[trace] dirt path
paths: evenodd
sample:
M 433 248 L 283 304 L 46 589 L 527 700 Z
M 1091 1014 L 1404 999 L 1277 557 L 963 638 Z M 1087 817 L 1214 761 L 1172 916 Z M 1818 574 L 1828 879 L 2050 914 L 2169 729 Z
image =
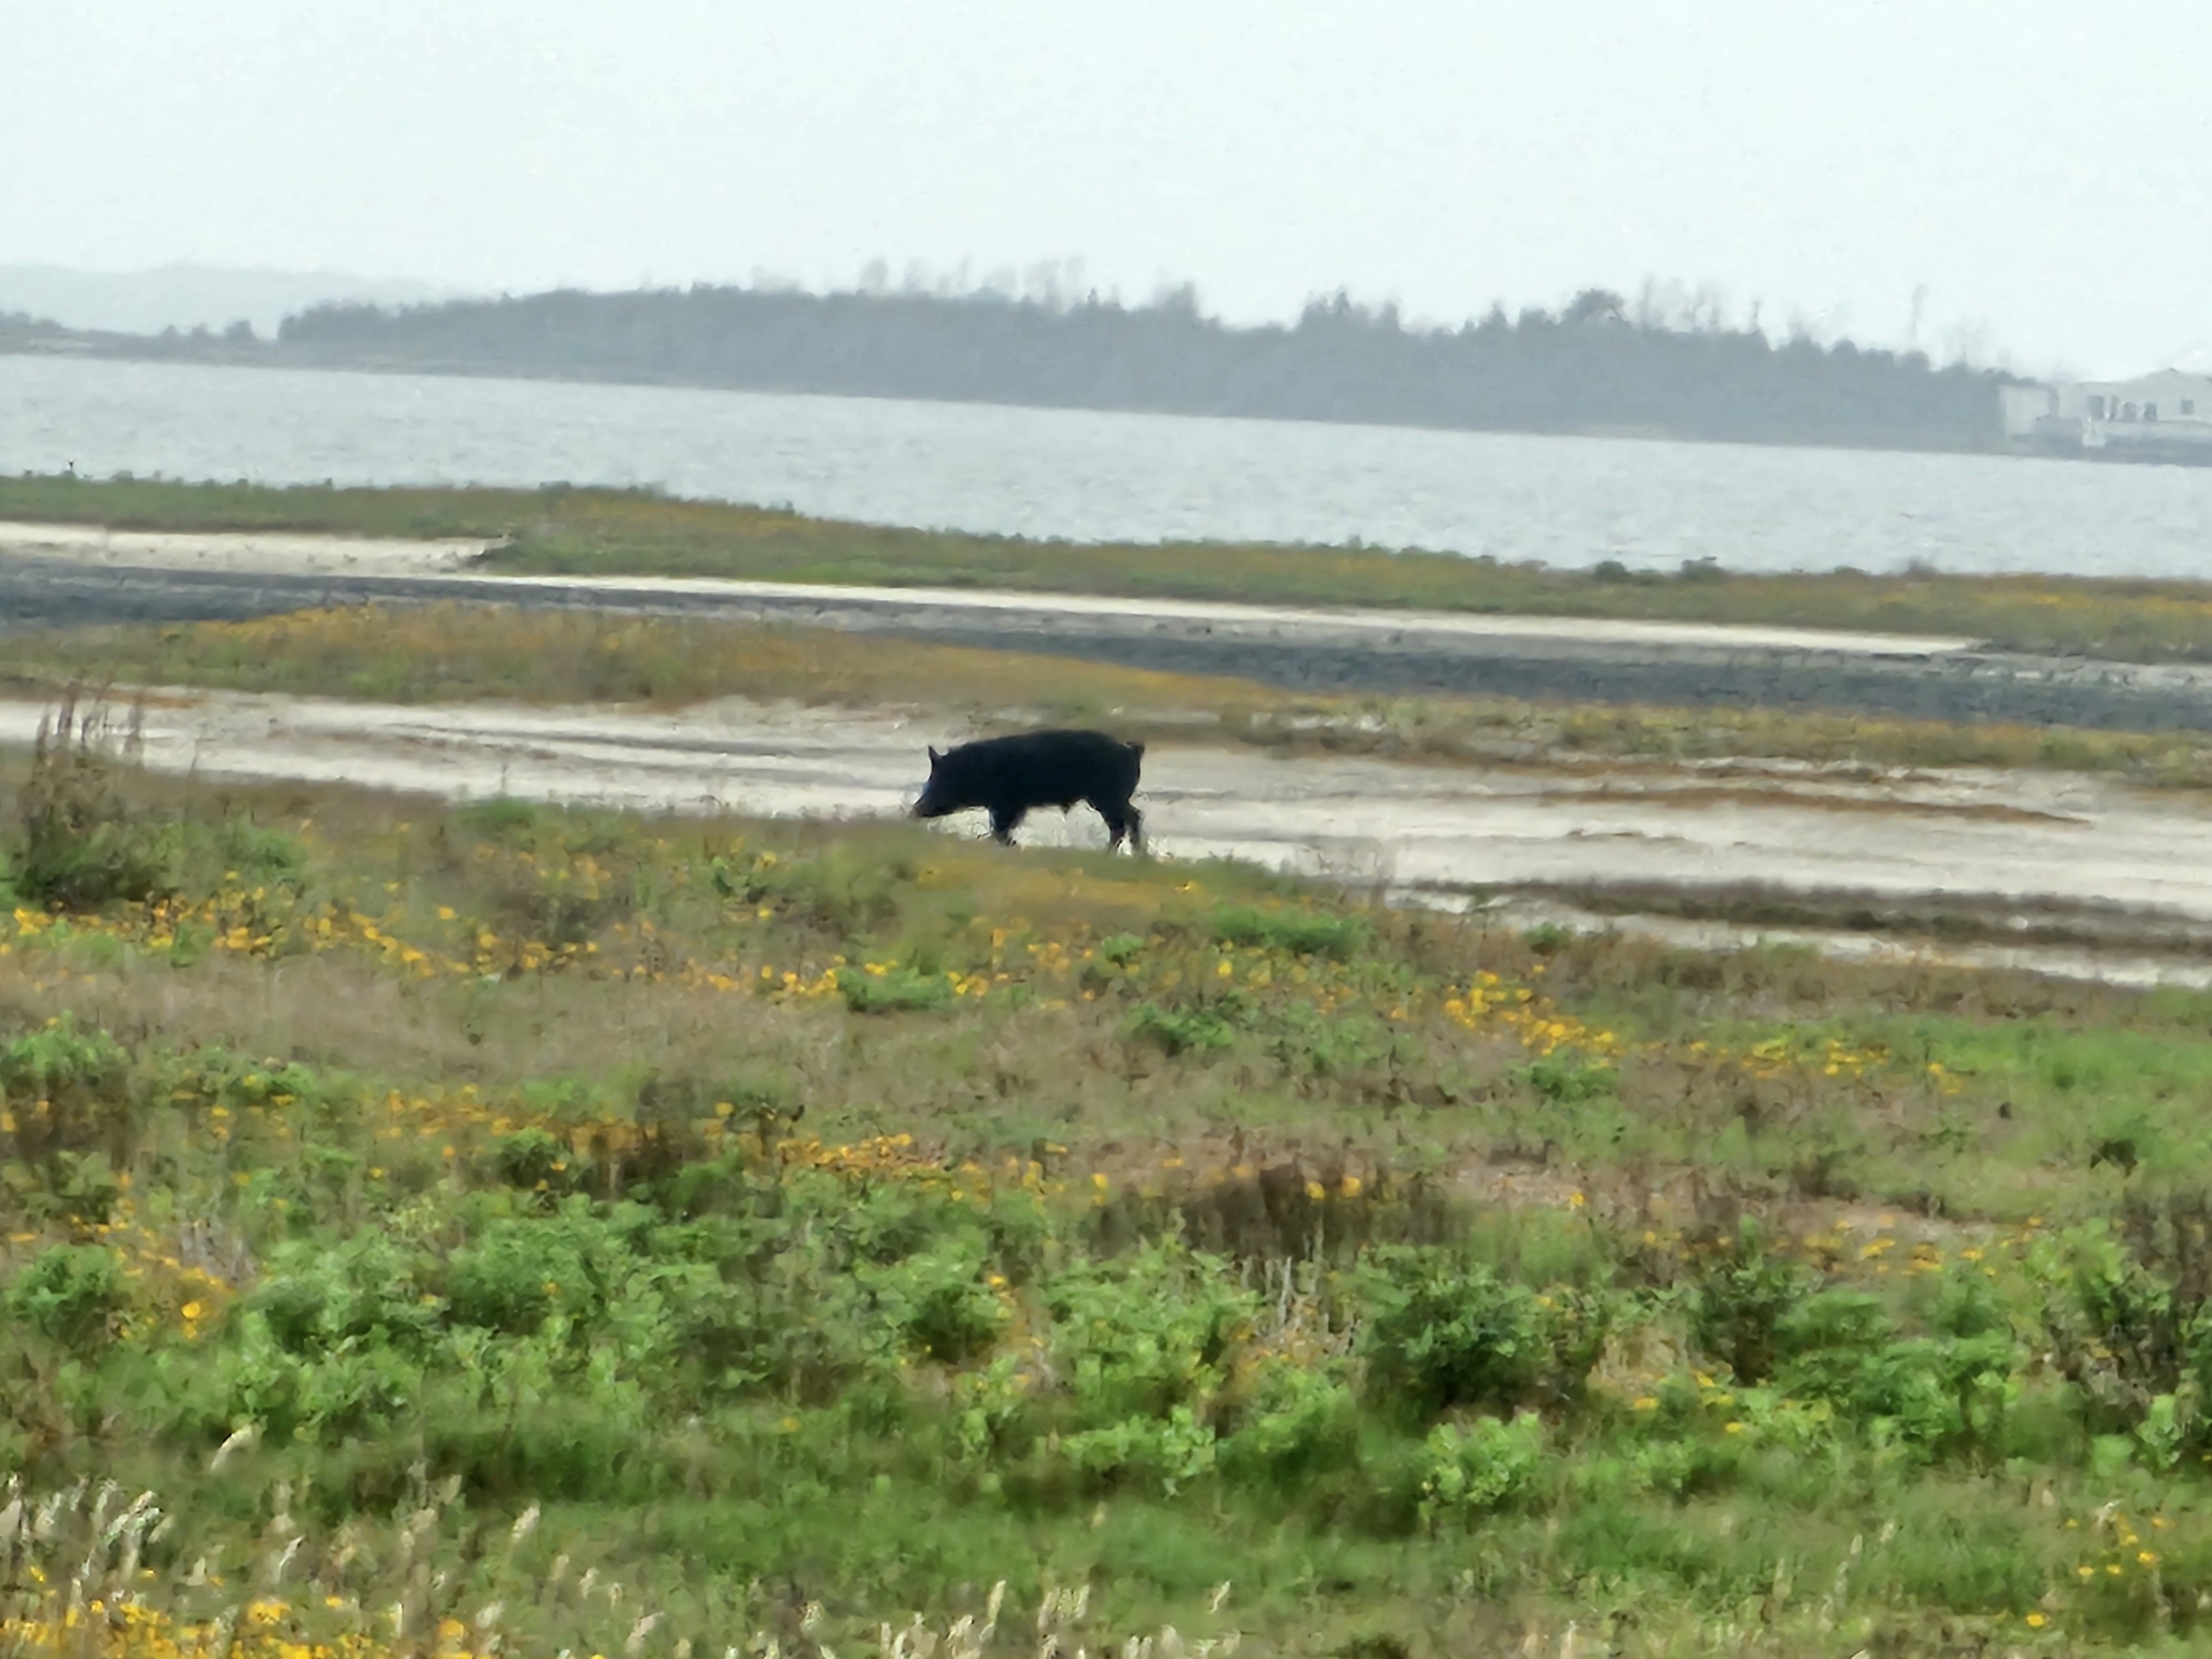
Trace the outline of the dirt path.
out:
M 2174 794 L 2140 795 L 2099 780 L 2052 774 L 1944 773 L 1890 775 L 1741 763 L 1660 771 L 1626 765 L 1521 769 L 1434 769 L 1343 758 L 1280 759 L 1233 750 L 1164 745 L 1148 752 L 1140 797 L 1154 853 L 1182 860 L 1228 855 L 1451 905 L 1486 889 L 1517 926 L 1547 919 L 1621 926 L 1706 945 L 1743 941 L 1753 929 L 1679 914 L 1755 890 L 1803 905 L 1810 921 L 1759 932 L 1860 957 L 1898 951 L 2123 981 L 2212 983 L 2212 808 Z M 145 758 L 161 770 L 341 782 L 456 797 L 495 795 L 769 817 L 884 817 L 902 813 L 926 772 L 923 749 L 968 735 L 945 719 L 720 702 L 669 715 L 486 706 L 424 708 L 238 694 L 179 692 L 147 712 Z M 1103 830 L 1081 809 L 1036 815 L 1023 830 L 1024 844 L 1103 846 Z M 1938 951 L 1900 945 L 1896 935 L 1935 914 L 1978 918 L 1982 940 Z M 37 702 L 0 701 L 0 743 L 28 742 L 43 710 Z M 941 832 L 980 836 L 981 823 L 957 819 Z M 1842 925 L 1853 910 L 1891 918 Z

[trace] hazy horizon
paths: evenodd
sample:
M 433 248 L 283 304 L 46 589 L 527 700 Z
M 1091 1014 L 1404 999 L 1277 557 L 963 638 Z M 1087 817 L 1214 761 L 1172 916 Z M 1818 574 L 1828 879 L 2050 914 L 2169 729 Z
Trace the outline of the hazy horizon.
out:
M 1714 285 L 1731 320 L 1903 347 L 2039 374 L 2131 374 L 2211 351 L 2212 106 L 2199 72 L 2212 58 L 2212 14 L 2169 0 L 2136 9 L 2124 33 L 2059 4 L 1962 0 L 1938 14 L 1869 0 L 1812 10 L 1721 0 L 1680 18 L 1597 0 L 1572 16 L 1399 2 L 1350 15 L 1296 0 L 1267 9 L 1158 0 L 1042 14 L 1000 0 L 898 11 L 833 0 L 803 7 L 484 0 L 465 10 L 330 0 L 307 18 L 270 0 L 212 0 L 181 16 L 112 0 L 13 19 L 17 49 L 0 68 L 0 145 L 46 161 L 0 174 L 0 263 L 113 274 L 186 264 L 473 293 L 748 283 L 769 273 L 817 289 L 854 286 L 873 259 L 895 287 L 910 270 L 1032 283 L 1041 265 L 1135 302 L 1183 281 L 1230 322 L 1282 319 L 1339 287 L 1428 323 L 1561 303 L 1583 286 Z

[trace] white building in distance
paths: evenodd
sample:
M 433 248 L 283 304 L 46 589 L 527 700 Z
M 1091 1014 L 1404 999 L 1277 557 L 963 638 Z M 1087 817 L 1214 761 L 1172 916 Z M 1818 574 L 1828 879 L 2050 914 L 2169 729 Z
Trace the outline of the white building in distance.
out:
M 2004 434 L 2008 441 L 2037 449 L 2107 451 L 2114 459 L 2139 453 L 2142 459 L 2212 461 L 2212 376 L 2167 369 L 2129 380 L 2014 386 L 2000 387 Z

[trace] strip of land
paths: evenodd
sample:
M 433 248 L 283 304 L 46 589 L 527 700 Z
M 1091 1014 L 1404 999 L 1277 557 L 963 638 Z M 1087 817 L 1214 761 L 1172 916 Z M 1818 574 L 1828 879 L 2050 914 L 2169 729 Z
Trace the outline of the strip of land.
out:
M 456 571 L 465 543 L 378 544 L 358 554 L 298 538 L 179 535 L 115 550 L 92 538 L 40 542 L 23 530 L 0 538 L 0 626 L 30 628 L 249 618 L 339 605 L 464 603 L 831 629 L 1002 650 L 1011 648 L 1173 674 L 1225 676 L 1304 694 L 1522 698 L 1569 703 L 1794 710 L 1943 722 L 1997 722 L 2133 732 L 2212 730 L 2212 668 L 2112 664 L 1975 649 L 1970 639 L 1731 624 L 1463 615 L 690 578 L 531 577 Z
M 836 522 L 741 505 L 672 499 L 646 491 L 460 489 L 351 489 L 27 477 L 0 480 L 0 521 L 155 532 L 279 532 L 496 544 L 483 568 L 514 574 L 698 577 L 851 586 L 929 586 L 1150 599 L 1745 624 L 1976 639 L 1990 650 L 2137 662 L 2212 662 L 2212 586 L 2184 581 L 1843 572 L 1752 576 L 1692 562 L 1676 574 L 1625 569 L 1563 570 L 1413 550 L 1187 544 L 1093 545 Z

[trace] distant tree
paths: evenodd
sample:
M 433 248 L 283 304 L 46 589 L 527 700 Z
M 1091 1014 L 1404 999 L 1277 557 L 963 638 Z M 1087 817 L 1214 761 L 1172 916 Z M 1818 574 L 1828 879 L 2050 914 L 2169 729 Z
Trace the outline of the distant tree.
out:
M 1024 273 L 1021 290 L 1022 297 L 1043 309 L 1055 313 L 1064 309 L 1065 301 L 1060 265 L 1057 261 L 1043 261 L 1031 264 Z
M 1626 322 L 1625 309 L 1626 302 L 1619 294 L 1604 289 L 1592 288 L 1579 292 L 1570 303 L 1561 319 L 1564 325 L 1571 326 L 1598 322 Z

